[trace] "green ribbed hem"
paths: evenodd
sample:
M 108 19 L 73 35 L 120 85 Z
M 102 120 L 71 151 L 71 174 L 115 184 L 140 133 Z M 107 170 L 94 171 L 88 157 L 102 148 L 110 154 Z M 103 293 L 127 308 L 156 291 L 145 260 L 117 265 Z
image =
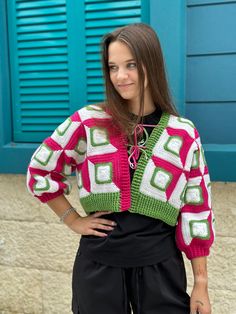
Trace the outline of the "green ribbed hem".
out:
M 120 204 L 120 195 L 119 191 L 114 193 L 102 193 L 92 194 L 86 197 L 80 198 L 80 202 L 83 208 L 88 215 L 90 212 L 101 211 L 110 211 L 119 212 Z
M 176 225 L 177 219 L 180 211 L 171 205 L 165 202 L 160 201 L 148 196 L 141 194 L 139 194 L 139 196 L 135 206 L 133 204 L 129 210 L 130 212 L 137 213 L 161 220 L 169 225 L 174 226 Z

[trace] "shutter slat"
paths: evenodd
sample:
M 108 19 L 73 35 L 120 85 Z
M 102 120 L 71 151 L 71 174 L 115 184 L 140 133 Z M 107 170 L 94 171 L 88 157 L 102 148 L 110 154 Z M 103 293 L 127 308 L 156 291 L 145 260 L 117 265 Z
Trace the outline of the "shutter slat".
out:
M 45 55 L 47 56 L 40 56 L 32 57 L 33 56 L 26 57 L 20 57 L 19 59 L 19 63 L 20 65 L 27 64 L 43 64 L 48 63 L 67 62 L 68 57 L 67 55 L 51 56 Z
M 122 18 L 130 17 L 133 18 L 133 16 L 140 16 L 140 10 L 114 10 L 110 11 L 106 11 L 89 13 L 85 14 L 85 19 L 89 18 L 90 22 L 92 20 L 107 19 L 111 19 L 120 18 L 122 15 Z
M 54 55 L 67 54 L 67 47 L 44 47 L 43 49 L 37 48 L 36 50 L 33 46 L 32 49 L 23 50 L 25 49 L 19 50 L 18 54 L 20 57 L 23 56 L 35 56 L 50 55 Z
M 16 16 L 18 17 L 16 18 L 24 18 L 24 17 L 28 19 L 29 18 L 39 16 L 44 16 L 44 17 L 48 15 L 50 16 L 55 15 L 61 14 L 65 14 L 66 10 L 65 7 L 53 7 L 49 8 L 38 8 L 34 10 L 19 10 L 19 11 Z
M 22 10 L 34 8 L 52 7 L 57 6 L 64 6 L 65 2 L 64 0 L 52 0 L 48 1 L 28 1 L 24 3 L 25 2 L 16 4 L 16 9 L 18 10 Z
M 52 72 L 38 72 L 24 73 L 20 73 L 19 78 L 22 79 L 44 79 L 55 78 L 57 79 L 58 77 L 63 78 L 68 78 L 68 72 L 66 71 L 56 71 Z
M 68 86 L 68 80 L 63 79 L 61 78 L 62 79 L 46 80 L 47 79 L 41 80 L 36 79 L 34 80 L 21 80 L 20 84 L 20 88 L 21 87 L 23 91 L 25 87 L 45 87 L 49 87 L 64 86 Z
M 19 26 L 17 30 L 18 34 L 27 33 L 37 33 L 39 34 L 44 32 L 53 31 L 66 30 L 66 23 L 59 22 L 61 23 L 46 24 L 42 25 L 31 25 Z
M 19 66 L 19 71 L 20 73 L 27 72 L 40 71 L 40 72 L 60 70 L 67 70 L 68 66 L 67 63 L 57 63 L 53 64 L 51 63 L 49 64 L 41 64 L 27 65 Z
M 41 17 L 32 17 L 34 18 L 28 17 L 30 18 L 19 18 L 17 22 L 17 26 L 27 25 L 44 24 L 45 24 L 45 18 Z M 48 16 L 47 17 L 47 22 L 46 24 L 58 22 L 66 22 L 66 18 L 64 14 L 60 14 L 62 15 Z
M 55 32 L 35 33 L 26 34 L 18 35 L 18 41 L 31 41 L 42 40 L 55 39 L 66 38 L 67 36 L 66 32 L 56 31 Z
M 128 9 L 131 11 L 130 9 L 132 8 L 132 12 L 134 8 L 140 8 L 140 1 L 108 1 L 105 3 L 98 3 L 88 4 L 85 11 L 86 13 L 89 12 L 96 11 L 94 12 L 102 11 L 106 12 L 107 10 L 124 9 Z
M 52 47 L 66 47 L 67 45 L 67 40 L 65 39 L 58 39 L 54 41 L 50 40 L 46 41 L 41 41 L 23 42 L 19 42 L 18 47 L 20 49 L 25 49 L 29 48 L 32 49 L 37 48 Z
M 21 89 L 21 91 L 20 95 L 33 95 L 50 94 L 63 94 L 68 93 L 68 87 L 64 87 L 60 86 L 56 87 L 53 87 L 49 86 L 51 87 L 46 87 L 30 88 L 28 87 L 24 89 Z

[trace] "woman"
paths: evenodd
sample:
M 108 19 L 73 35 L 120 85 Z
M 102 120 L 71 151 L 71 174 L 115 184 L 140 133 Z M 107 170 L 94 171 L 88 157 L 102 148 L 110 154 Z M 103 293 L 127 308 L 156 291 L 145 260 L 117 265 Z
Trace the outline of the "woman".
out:
M 28 171 L 28 188 L 41 202 L 46 202 L 65 224 L 75 232 L 82 235 L 73 270 L 73 294 L 72 307 L 73 313 L 88 314 L 100 313 L 107 314 L 131 313 L 131 306 L 134 313 L 157 314 L 211 313 L 207 283 L 207 263 L 206 258 L 214 238 L 210 193 L 210 180 L 198 132 L 190 120 L 179 117 L 171 101 L 166 78 L 162 53 L 159 41 L 153 29 L 147 25 L 140 23 L 120 28 L 104 36 L 102 44 L 102 55 L 106 92 L 106 101 L 101 104 L 87 106 L 77 111 L 56 129 L 52 136 L 46 139 L 32 157 Z M 80 201 L 88 216 L 82 218 L 65 196 L 69 191 L 69 183 L 65 177 L 76 170 Z M 181 250 L 191 261 L 194 277 L 194 286 L 190 299 L 186 291 L 186 276 Z

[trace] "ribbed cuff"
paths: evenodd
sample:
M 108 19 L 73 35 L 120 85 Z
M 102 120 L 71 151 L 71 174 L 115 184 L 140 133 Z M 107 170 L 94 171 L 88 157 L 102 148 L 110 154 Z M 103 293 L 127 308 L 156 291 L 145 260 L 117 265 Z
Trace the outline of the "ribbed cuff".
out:
M 200 257 L 207 256 L 210 254 L 210 250 L 209 248 L 195 247 L 193 248 L 188 248 L 185 252 L 186 255 L 189 260 L 193 259 L 194 258 Z
M 60 190 L 54 193 L 45 193 L 41 196 L 34 195 L 36 196 L 34 197 L 36 197 L 43 203 L 45 203 L 63 194 L 64 194 L 64 190 Z

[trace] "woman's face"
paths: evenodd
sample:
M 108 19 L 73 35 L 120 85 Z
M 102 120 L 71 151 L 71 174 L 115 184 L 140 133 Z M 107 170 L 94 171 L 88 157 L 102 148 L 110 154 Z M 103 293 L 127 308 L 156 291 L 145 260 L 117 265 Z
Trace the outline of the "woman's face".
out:
M 139 80 L 137 66 L 133 56 L 128 46 L 123 43 L 119 41 L 115 41 L 110 44 L 108 48 L 108 64 L 111 82 L 116 90 L 120 95 L 123 99 L 127 100 L 134 105 L 136 102 L 139 107 L 140 92 L 139 85 Z M 147 84 L 145 79 L 145 89 Z

